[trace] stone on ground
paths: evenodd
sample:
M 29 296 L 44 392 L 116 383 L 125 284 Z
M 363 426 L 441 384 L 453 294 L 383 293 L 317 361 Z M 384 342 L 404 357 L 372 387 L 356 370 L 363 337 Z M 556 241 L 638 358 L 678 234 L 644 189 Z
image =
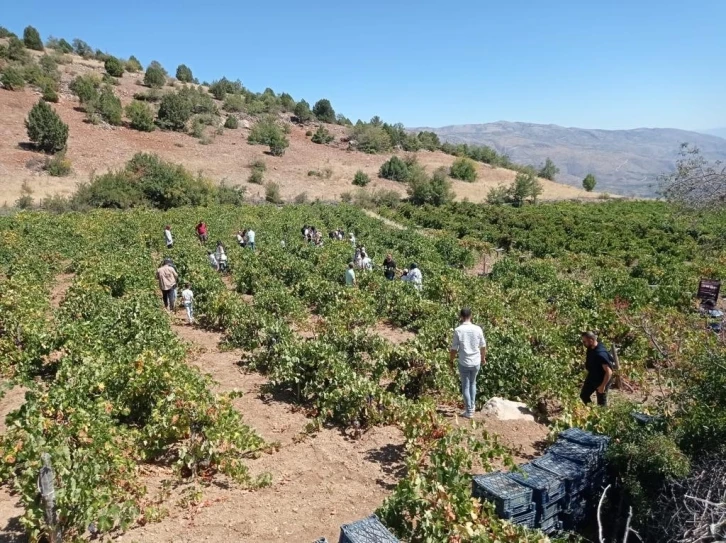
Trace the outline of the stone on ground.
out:
M 494 417 L 499 420 L 522 420 L 535 421 L 534 416 L 524 403 L 516 402 L 496 397 L 494 397 L 487 401 L 482 410 L 483 414 Z

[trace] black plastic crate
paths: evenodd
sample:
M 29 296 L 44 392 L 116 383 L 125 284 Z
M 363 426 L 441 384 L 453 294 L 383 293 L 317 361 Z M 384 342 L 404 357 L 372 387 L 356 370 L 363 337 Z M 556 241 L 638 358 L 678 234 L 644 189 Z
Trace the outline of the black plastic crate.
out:
M 540 529 L 545 533 L 549 535 L 562 530 L 562 524 L 559 518 L 555 517 L 551 517 L 553 518 L 548 519 L 540 524 Z
M 506 475 L 515 481 L 525 486 L 532 488 L 533 492 L 532 501 L 540 505 L 545 506 L 562 498 L 565 494 L 565 481 L 559 477 L 532 464 L 524 464 L 519 466 L 520 472 L 511 472 Z
M 531 513 L 536 513 L 536 508 L 535 503 L 529 501 L 529 503 L 514 509 L 515 510 L 507 510 L 502 514 L 497 513 L 500 518 L 508 520 L 517 517 Z
M 533 528 L 535 527 L 536 514 L 533 510 L 532 512 L 521 515 L 516 516 L 508 519 L 511 523 L 526 527 Z
M 562 439 L 564 440 L 559 440 L 548 449 L 548 452 L 555 455 L 566 459 L 586 467 L 589 470 L 602 462 L 599 452 L 595 449 Z
M 327 539 L 324 537 L 315 541 L 314 543 L 328 543 Z
M 486 500 L 494 503 L 497 514 L 502 518 L 509 518 L 523 512 L 528 512 L 532 499 L 533 492 L 531 488 L 520 484 L 510 478 L 506 474 L 499 472 L 474 476 L 472 483 L 472 495 L 477 498 Z
M 340 534 L 339 543 L 399 543 L 399 540 L 392 535 L 380 521 L 376 515 L 371 516 L 353 523 L 342 525 Z
M 565 481 L 567 493 L 572 495 L 577 493 L 585 487 L 587 474 L 583 466 L 565 458 L 559 457 L 553 454 L 547 453 L 531 462 L 539 468 L 558 476 Z
M 569 428 L 560 433 L 558 437 L 585 446 L 595 448 L 601 451 L 605 450 L 609 444 L 610 440 L 608 436 L 594 434 L 590 432 L 577 428 Z
M 542 523 L 546 520 L 558 515 L 562 512 L 563 508 L 562 500 L 551 503 L 545 506 L 538 506 L 537 516 L 538 522 Z

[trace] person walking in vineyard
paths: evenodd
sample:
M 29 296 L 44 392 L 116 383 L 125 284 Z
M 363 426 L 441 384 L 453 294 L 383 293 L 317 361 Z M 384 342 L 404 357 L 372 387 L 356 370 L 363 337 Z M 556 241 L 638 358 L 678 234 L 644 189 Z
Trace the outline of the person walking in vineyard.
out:
M 384 276 L 387 280 L 392 281 L 395 279 L 396 269 L 396 263 L 393 259 L 391 254 L 389 252 L 384 260 L 383 264 L 384 272 Z
M 346 271 L 345 276 L 345 280 L 346 286 L 351 287 L 356 286 L 356 278 L 354 268 L 354 263 L 350 262 Z
M 584 383 L 581 390 L 580 397 L 584 404 L 592 403 L 591 397 L 594 391 L 596 393 L 597 405 L 603 406 L 607 406 L 607 393 L 613 371 L 613 364 L 611 356 L 604 344 L 598 340 L 598 336 L 593 331 L 587 331 L 582 334 L 581 339 L 583 344 L 587 349 L 585 365 L 587 373 Z
M 166 225 L 164 232 L 164 236 L 167 249 L 171 249 L 173 246 L 173 239 L 171 231 L 171 227 L 170 225 Z
M 164 304 L 167 309 L 173 312 L 175 308 L 176 292 L 176 284 L 178 279 L 178 275 L 176 271 L 171 265 L 170 259 L 165 259 L 161 267 L 158 268 L 156 274 L 162 294 Z
M 207 230 L 207 226 L 205 222 L 201 220 L 200 221 L 196 227 L 196 231 L 199 239 L 201 243 L 206 243 L 206 242 L 208 238 Z
M 460 324 L 454 331 L 453 340 L 450 349 L 450 361 L 453 368 L 453 362 L 458 357 L 458 368 L 465 409 L 461 416 L 467 418 L 472 418 L 475 412 L 476 392 L 476 379 L 481 367 L 486 361 L 486 340 L 482 328 L 471 323 L 471 310 L 466 307 L 461 309 L 459 316 Z
M 211 266 L 214 270 L 219 271 L 219 264 L 214 254 L 210 251 L 208 251 L 208 260 Z
M 190 283 L 185 283 L 185 287 L 181 294 L 184 307 L 185 307 L 188 318 L 189 325 L 194 324 L 193 313 L 193 292 L 190 287 Z
M 402 277 L 403 281 L 412 283 L 415 289 L 420 292 L 422 289 L 422 274 L 416 263 L 411 263 L 410 267 Z

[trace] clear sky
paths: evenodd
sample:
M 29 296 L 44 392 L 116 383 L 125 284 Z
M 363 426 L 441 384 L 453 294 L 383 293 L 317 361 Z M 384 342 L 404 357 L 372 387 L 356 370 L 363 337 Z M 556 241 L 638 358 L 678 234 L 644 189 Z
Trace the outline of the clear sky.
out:
M 19 34 L 28 23 L 36 27 L 43 37 L 81 38 L 92 46 L 122 57 L 137 56 L 144 65 L 157 59 L 173 74 L 178 64 L 186 63 L 200 81 L 226 77 L 240 80 L 251 90 L 262 91 L 266 86 L 312 102 L 325 96 L 337 110 L 355 121 L 378 115 L 388 122 L 402 122 L 408 126 L 436 126 L 508 120 L 593 128 L 672 127 L 690 129 L 726 127 L 726 31 L 726 0 L 697 0 L 693 2 L 666 0 L 456 0 L 273 1 L 131 0 L 126 2 L 1 0 L 0 24 Z

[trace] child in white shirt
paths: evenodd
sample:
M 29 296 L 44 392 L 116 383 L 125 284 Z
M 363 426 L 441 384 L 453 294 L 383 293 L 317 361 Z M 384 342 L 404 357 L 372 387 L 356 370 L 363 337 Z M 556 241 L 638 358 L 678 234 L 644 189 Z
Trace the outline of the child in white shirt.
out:
M 187 313 L 189 324 L 194 324 L 193 313 L 193 302 L 194 296 L 189 283 L 185 283 L 184 289 L 181 294 L 183 303 Z

